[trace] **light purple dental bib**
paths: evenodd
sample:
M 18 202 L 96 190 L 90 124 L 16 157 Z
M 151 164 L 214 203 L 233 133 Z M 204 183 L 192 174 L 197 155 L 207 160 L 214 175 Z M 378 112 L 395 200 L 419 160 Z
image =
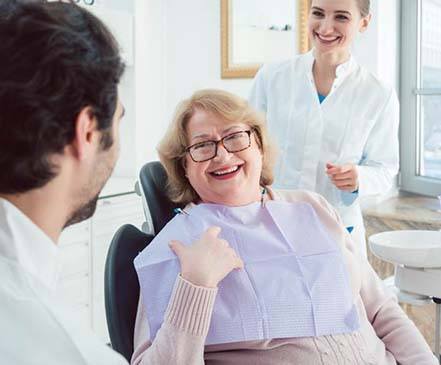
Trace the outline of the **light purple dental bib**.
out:
M 359 328 L 359 321 L 350 286 L 348 274 L 340 247 L 332 240 L 310 204 L 269 201 L 262 207 L 260 202 L 241 207 L 232 207 L 210 204 L 199 204 L 187 212 L 173 218 L 145 250 L 140 253 L 134 261 L 149 322 L 150 334 L 153 341 L 163 321 L 176 279 L 180 271 L 179 261 L 167 244 L 176 239 L 188 245 L 198 239 L 209 226 L 221 226 L 220 237 L 227 240 L 245 263 L 245 269 L 232 271 L 219 285 L 206 345 L 276 338 L 306 337 L 353 332 Z

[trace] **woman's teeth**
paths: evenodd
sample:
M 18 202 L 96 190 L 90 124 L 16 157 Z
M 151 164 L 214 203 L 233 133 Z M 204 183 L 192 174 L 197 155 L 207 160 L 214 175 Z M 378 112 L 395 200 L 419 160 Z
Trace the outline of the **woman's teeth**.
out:
M 317 37 L 321 40 L 327 42 L 332 42 L 338 39 L 340 37 L 325 37 L 318 34 L 317 33 Z
M 214 175 L 219 175 L 217 176 L 223 175 L 237 171 L 239 168 L 239 166 L 235 166 L 230 168 L 222 170 L 219 170 L 212 172 Z

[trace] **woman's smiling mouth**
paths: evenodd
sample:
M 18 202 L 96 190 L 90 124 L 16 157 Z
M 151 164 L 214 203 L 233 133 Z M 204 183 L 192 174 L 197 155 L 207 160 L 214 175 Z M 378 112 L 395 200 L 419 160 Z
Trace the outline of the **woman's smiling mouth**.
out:
M 209 174 L 216 179 L 223 180 L 229 179 L 237 175 L 243 165 L 236 165 L 230 167 L 218 169 L 211 172 Z
M 315 37 L 322 43 L 326 44 L 330 44 L 334 42 L 339 41 L 341 37 L 339 36 L 325 36 L 318 34 L 320 33 L 314 32 Z

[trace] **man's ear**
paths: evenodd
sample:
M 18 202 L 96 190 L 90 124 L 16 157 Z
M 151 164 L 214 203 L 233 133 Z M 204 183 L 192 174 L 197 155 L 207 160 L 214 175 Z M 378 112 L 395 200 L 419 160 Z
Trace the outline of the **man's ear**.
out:
M 95 145 L 98 137 L 97 128 L 97 123 L 96 118 L 91 107 L 87 106 L 82 109 L 78 115 L 75 121 L 75 131 L 74 138 L 72 142 L 73 151 L 78 159 L 83 160 L 96 148 Z

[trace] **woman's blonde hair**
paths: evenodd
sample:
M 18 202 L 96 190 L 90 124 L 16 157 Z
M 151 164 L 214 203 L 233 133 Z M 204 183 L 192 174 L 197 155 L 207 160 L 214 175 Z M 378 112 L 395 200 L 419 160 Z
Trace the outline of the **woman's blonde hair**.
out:
M 275 157 L 275 149 L 269 139 L 264 116 L 253 109 L 244 99 L 225 91 L 213 89 L 204 89 L 196 92 L 188 99 L 182 101 L 177 107 L 172 121 L 165 135 L 159 144 L 157 149 L 159 154 L 160 160 L 168 175 L 168 194 L 171 200 L 184 205 L 199 200 L 199 196 L 190 184 L 186 176 L 185 168 L 186 148 L 188 147 L 187 130 L 188 123 L 197 110 L 213 113 L 229 122 L 236 122 L 248 125 L 255 131 L 256 140 L 263 156 L 261 177 L 260 182 L 261 186 L 271 185 L 274 179 L 273 174 L 273 169 Z
M 359 9 L 361 17 L 363 18 L 369 15 L 370 13 L 370 0 L 356 0 L 357 5 Z M 311 8 L 312 2 L 312 1 L 309 2 Z
M 357 4 L 359 8 L 361 16 L 364 18 L 370 14 L 370 0 L 357 0 Z

